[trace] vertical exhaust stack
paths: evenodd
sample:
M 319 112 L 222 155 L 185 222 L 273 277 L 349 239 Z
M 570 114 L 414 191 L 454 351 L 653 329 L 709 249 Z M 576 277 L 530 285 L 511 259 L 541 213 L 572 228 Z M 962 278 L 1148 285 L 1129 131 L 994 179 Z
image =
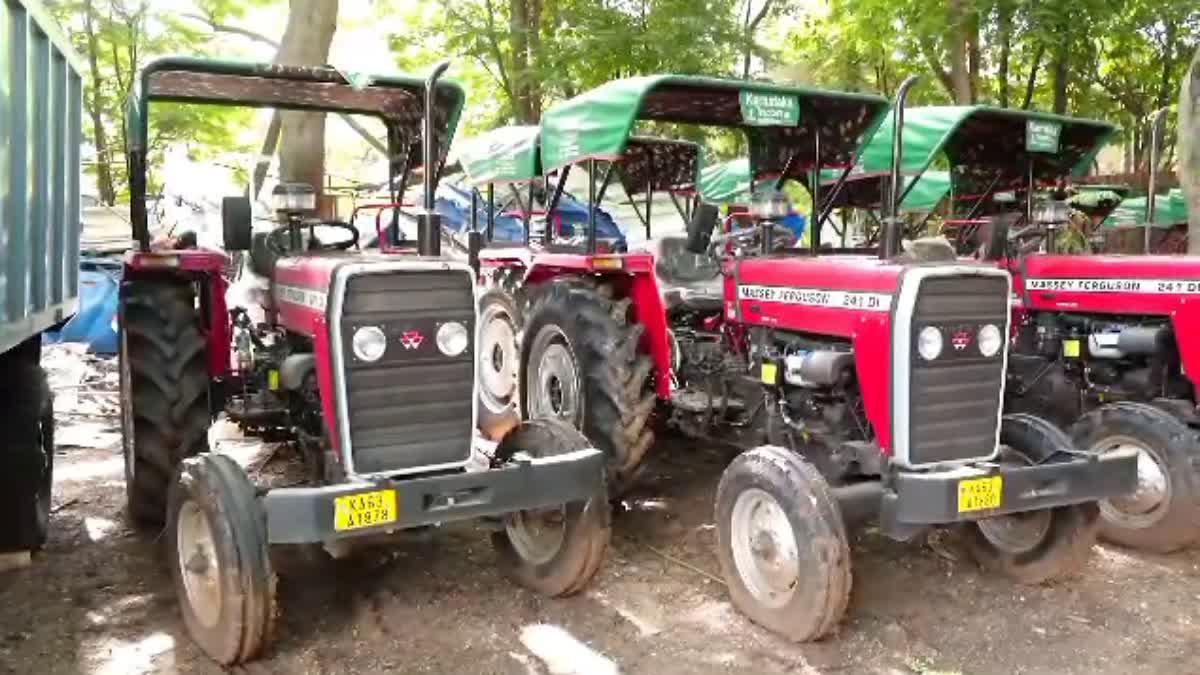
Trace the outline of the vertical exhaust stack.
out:
M 892 162 L 890 176 L 889 194 L 883 221 L 884 229 L 879 256 L 885 260 L 897 255 L 900 247 L 900 235 L 899 202 L 905 190 L 901 179 L 902 153 L 902 140 L 904 117 L 904 111 L 909 90 L 919 80 L 919 76 L 913 75 L 904 80 L 897 91 L 893 107 L 893 117 Z
M 1151 248 L 1152 228 L 1155 216 L 1158 169 L 1165 120 L 1169 110 L 1169 106 L 1158 109 L 1152 119 L 1151 128 L 1151 145 L 1150 149 L 1148 191 L 1146 202 L 1146 212 L 1144 220 L 1144 253 L 1149 255 Z
M 424 192 L 423 212 L 418 215 L 418 253 L 423 256 L 438 257 L 441 253 L 441 216 L 435 213 L 435 190 L 440 167 L 434 117 L 437 83 L 451 64 L 447 59 L 435 64 L 425 81 L 424 119 L 422 141 L 424 174 L 423 178 Z

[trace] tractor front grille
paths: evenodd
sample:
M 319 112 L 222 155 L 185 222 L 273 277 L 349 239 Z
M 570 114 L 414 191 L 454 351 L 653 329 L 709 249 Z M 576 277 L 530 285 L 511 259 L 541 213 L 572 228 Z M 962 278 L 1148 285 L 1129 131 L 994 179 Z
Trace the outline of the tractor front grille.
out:
M 473 434 L 475 363 L 475 313 L 474 290 L 469 270 L 439 266 L 434 269 L 389 267 L 375 272 L 368 266 L 346 278 L 338 321 L 348 435 L 355 473 L 410 472 L 461 464 L 470 457 Z M 385 354 L 376 362 L 365 362 L 355 356 L 352 344 L 355 331 L 366 326 L 380 327 L 388 339 Z M 439 349 L 436 336 L 441 325 L 453 321 L 465 325 L 471 344 L 459 356 L 447 356 Z
M 990 456 L 995 446 L 1003 388 L 1009 305 L 1009 284 L 1006 276 L 956 276 L 930 276 L 921 281 L 912 315 L 910 330 L 909 379 L 908 462 L 915 466 Z M 917 349 L 919 332 L 931 325 L 942 333 L 943 347 L 940 356 L 930 362 L 922 358 Z M 979 349 L 978 332 L 986 324 L 996 325 L 1001 333 L 1001 348 L 993 357 L 984 357 Z

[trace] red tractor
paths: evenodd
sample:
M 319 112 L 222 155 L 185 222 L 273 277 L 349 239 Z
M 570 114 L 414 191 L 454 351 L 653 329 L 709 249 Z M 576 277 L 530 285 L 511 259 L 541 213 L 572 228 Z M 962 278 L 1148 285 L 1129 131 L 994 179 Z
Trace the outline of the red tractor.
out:
M 964 228 L 957 238 L 968 251 L 1011 271 L 1014 279 L 1014 326 L 1005 399 L 1011 411 L 1037 412 L 1071 429 L 1075 447 L 1101 455 L 1117 449 L 1135 450 L 1138 456 L 1138 485 L 1135 493 L 1100 502 L 1100 536 L 1125 546 L 1167 552 L 1200 541 L 1200 415 L 1197 410 L 1200 363 L 1200 341 L 1191 338 L 1200 326 L 1200 258 L 1181 256 L 1069 255 L 1059 250 L 1079 235 L 1066 227 L 1072 211 L 1066 200 L 1066 183 L 1072 175 L 1084 173 L 1115 128 L 1109 123 L 1014 110 L 968 108 L 918 108 L 905 112 L 904 169 L 917 174 L 942 153 L 953 169 L 955 193 L 975 195 L 970 209 L 947 220 Z M 867 166 L 887 161 L 891 135 L 880 134 L 863 153 Z
M 1081 568 L 1094 542 L 1098 500 L 1133 490 L 1136 457 L 1131 451 L 1095 456 L 1077 452 L 1061 429 L 1034 414 L 1002 415 L 1010 313 L 1011 275 L 991 265 L 958 261 L 949 247 L 913 247 L 919 255 L 899 254 L 898 194 L 891 194 L 883 246 L 869 250 L 823 250 L 819 231 L 835 201 L 823 199 L 819 170 L 840 169 L 830 193 L 834 199 L 852 172 L 859 142 L 880 124 L 888 103 L 883 98 L 753 82 L 658 75 L 613 82 L 551 108 L 542 119 L 537 175 L 557 170 L 556 195 L 573 165 L 585 162 L 592 177 L 605 164 L 600 189 L 589 179 L 589 202 L 594 208 L 614 173 L 622 173 L 637 120 L 722 126 L 744 133 L 750 149 L 754 227 L 714 233 L 716 209 L 703 203 L 692 208 L 686 236 L 660 238 L 653 253 L 599 254 L 594 235 L 573 251 L 547 239 L 518 254 L 484 249 L 480 262 L 519 294 L 502 301 L 506 286 L 493 288 L 493 301 L 512 308 L 529 298 L 508 350 L 520 354 L 517 382 L 523 415 L 554 415 L 578 427 L 609 455 L 610 472 L 618 484 L 628 481 L 651 441 L 649 419 L 658 404 L 675 428 L 698 438 L 727 441 L 749 448 L 726 468 L 716 495 L 718 553 L 735 605 L 755 621 L 794 640 L 816 639 L 832 630 L 846 609 L 851 579 L 846 523 L 877 519 L 884 534 L 903 541 L 937 525 L 962 524 L 973 552 L 984 565 L 1030 583 L 1056 578 Z M 791 178 L 812 186 L 814 213 L 805 246 L 796 246 L 794 230 L 781 225 L 792 208 L 776 187 Z M 681 188 L 680 176 L 669 173 L 662 187 Z
M 194 640 L 215 660 L 228 665 L 256 658 L 271 639 L 277 610 L 270 544 L 322 544 L 330 548 L 466 518 L 491 518 L 498 561 L 518 583 L 555 597 L 578 592 L 589 582 L 603 559 L 609 536 L 603 455 L 573 428 L 555 420 L 528 421 L 512 429 L 492 448 L 480 445 L 473 418 L 477 330 L 475 272 L 468 264 L 440 257 L 439 223 L 431 205 L 438 174 L 465 98 L 459 85 L 439 79 L 444 63 L 425 80 L 405 76 L 379 76 L 351 82 L 334 69 L 172 58 L 153 62 L 140 74 L 131 112 L 129 147 L 133 234 L 141 246 L 127 256 L 120 301 L 120 364 L 128 511 L 135 522 L 165 529 L 168 558 L 185 621 Z M 157 101 L 251 106 L 358 114 L 386 127 L 393 203 L 411 168 L 424 166 L 424 206 L 415 247 L 403 247 L 393 232 L 378 252 L 357 251 L 358 231 L 350 224 L 317 216 L 314 186 L 282 183 L 273 190 L 277 224 L 270 232 L 252 236 L 249 199 L 229 196 L 222 207 L 228 249 L 249 250 L 250 266 L 268 276 L 270 291 L 262 304 L 266 322 L 253 324 L 245 307 L 225 307 L 225 253 L 209 250 L 152 250 L 146 216 L 148 115 Z M 208 427 L 221 413 L 251 435 L 292 442 L 303 466 L 298 484 L 257 487 L 233 459 L 209 452 Z

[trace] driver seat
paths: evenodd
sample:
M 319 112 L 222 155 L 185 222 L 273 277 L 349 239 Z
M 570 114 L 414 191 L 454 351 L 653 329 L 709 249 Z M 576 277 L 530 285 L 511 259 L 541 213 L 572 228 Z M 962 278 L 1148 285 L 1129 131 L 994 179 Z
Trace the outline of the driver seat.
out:
M 666 236 L 658 239 L 651 245 L 655 258 L 655 275 L 667 310 L 684 309 L 700 312 L 718 312 L 722 309 L 723 279 L 718 262 L 707 255 L 693 253 L 687 249 L 687 236 Z

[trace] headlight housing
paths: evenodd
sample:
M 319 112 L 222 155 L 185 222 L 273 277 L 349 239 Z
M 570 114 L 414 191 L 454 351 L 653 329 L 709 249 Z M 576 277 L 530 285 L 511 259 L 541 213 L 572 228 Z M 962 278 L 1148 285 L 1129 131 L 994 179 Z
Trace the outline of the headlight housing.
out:
M 996 355 L 1000 350 L 1003 344 L 1003 339 L 999 327 L 994 324 L 987 324 L 979 329 L 977 336 L 977 342 L 980 353 L 986 357 L 991 357 Z
M 444 355 L 452 357 L 462 354 L 470 344 L 470 338 L 466 326 L 459 322 L 452 321 L 442 324 L 438 329 L 436 335 L 436 342 L 439 349 Z
M 934 326 L 927 326 L 918 333 L 917 346 L 918 352 L 922 358 L 928 361 L 934 360 L 941 354 L 943 347 L 943 336 L 941 330 Z
M 314 211 L 316 207 L 316 192 L 312 186 L 304 183 L 279 183 L 272 190 L 271 200 L 274 210 L 279 213 L 290 214 L 296 214 Z
M 387 341 L 386 334 L 379 326 L 364 326 L 355 330 L 352 339 L 352 349 L 355 356 L 362 361 L 371 362 L 379 360 L 386 353 Z

